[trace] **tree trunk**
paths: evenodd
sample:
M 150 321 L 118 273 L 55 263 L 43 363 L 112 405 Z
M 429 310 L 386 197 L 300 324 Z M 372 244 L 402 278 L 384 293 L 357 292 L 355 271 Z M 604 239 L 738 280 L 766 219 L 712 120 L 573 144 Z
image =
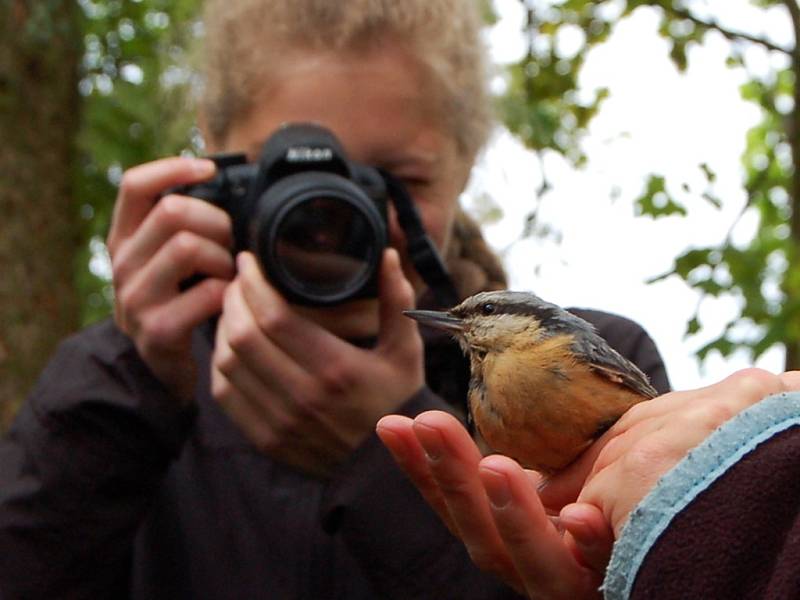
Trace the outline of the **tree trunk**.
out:
M 72 191 L 74 143 L 78 120 L 79 95 L 77 89 L 78 67 L 82 51 L 78 3 L 71 0 L 0 0 L 0 392 L 0 432 L 24 397 L 59 340 L 79 326 L 79 300 L 74 287 L 74 262 L 81 240 L 79 215 Z

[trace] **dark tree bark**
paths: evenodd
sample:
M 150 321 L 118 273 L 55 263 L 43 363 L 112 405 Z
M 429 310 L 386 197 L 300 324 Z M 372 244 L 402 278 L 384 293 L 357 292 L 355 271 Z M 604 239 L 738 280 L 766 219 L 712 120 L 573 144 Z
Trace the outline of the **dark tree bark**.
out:
M 72 174 L 79 103 L 77 80 L 82 46 L 78 3 L 73 0 L 0 0 L 0 432 L 29 389 L 59 339 L 79 326 L 79 299 L 74 287 L 74 263 L 81 242 L 79 212 L 72 191 Z

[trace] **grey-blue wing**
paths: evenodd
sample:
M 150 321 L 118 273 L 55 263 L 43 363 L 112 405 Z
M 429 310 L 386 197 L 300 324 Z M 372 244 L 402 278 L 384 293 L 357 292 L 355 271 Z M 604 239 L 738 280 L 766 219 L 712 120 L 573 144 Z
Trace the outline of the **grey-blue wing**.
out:
M 604 339 L 594 332 L 583 331 L 580 335 L 573 338 L 572 348 L 576 355 L 583 359 L 599 374 L 648 398 L 653 398 L 659 394 L 650 383 L 648 378 L 637 366 L 614 350 Z

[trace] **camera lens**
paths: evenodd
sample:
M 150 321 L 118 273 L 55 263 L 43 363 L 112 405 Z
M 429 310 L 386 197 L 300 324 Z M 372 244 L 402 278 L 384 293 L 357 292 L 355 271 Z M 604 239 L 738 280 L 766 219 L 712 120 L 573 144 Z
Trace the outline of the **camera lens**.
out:
M 387 239 L 385 218 L 372 199 L 353 182 L 338 175 L 313 171 L 290 175 L 273 185 L 259 200 L 256 219 L 252 223 L 255 247 L 271 281 L 292 301 L 312 305 L 332 305 L 352 299 L 377 294 L 375 277 Z
M 298 204 L 285 214 L 276 228 L 274 241 L 275 256 L 282 269 L 298 288 L 315 297 L 326 297 L 344 290 L 351 290 L 368 276 L 375 258 L 376 243 L 375 233 L 365 215 L 349 202 L 335 197 L 317 197 Z

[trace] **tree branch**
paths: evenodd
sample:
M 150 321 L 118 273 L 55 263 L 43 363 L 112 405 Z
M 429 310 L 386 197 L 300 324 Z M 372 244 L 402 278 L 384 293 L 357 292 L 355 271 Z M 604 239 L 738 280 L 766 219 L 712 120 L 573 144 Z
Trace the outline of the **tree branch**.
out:
M 797 3 L 797 0 L 784 0 L 784 3 L 789 13 L 792 22 L 795 41 L 795 55 L 799 52 L 798 48 L 800 47 L 800 7 Z
M 793 50 L 776 44 L 767 39 L 744 32 L 731 30 L 723 26 L 713 19 L 706 21 L 692 14 L 689 10 L 673 4 L 673 6 L 663 9 L 679 17 L 686 19 L 703 28 L 716 31 L 731 41 L 745 41 L 760 45 L 771 51 L 779 52 L 790 55 L 793 55 Z M 795 0 L 785 0 L 790 12 L 797 11 L 800 17 L 800 10 L 797 5 Z M 793 16 L 793 21 L 797 25 L 797 20 Z

